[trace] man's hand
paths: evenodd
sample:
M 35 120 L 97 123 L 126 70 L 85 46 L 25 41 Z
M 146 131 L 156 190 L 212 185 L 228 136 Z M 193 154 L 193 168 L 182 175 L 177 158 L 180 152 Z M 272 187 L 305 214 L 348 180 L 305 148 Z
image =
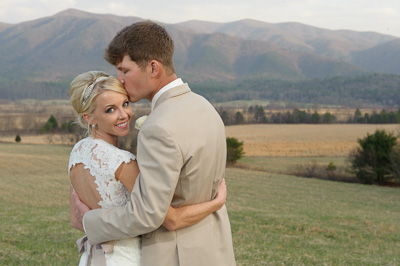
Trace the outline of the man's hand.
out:
M 90 210 L 90 209 L 87 205 L 82 202 L 81 201 L 78 195 L 74 190 L 72 193 L 72 195 L 75 201 L 76 208 L 76 212 L 75 214 L 79 223 L 77 226 L 81 228 L 77 228 L 83 231 L 84 233 L 83 222 L 82 224 L 83 217 L 86 212 Z
M 219 209 L 226 203 L 227 191 L 226 185 L 225 178 L 223 178 L 220 183 L 218 189 L 218 190 L 214 199 L 214 201 L 219 203 Z

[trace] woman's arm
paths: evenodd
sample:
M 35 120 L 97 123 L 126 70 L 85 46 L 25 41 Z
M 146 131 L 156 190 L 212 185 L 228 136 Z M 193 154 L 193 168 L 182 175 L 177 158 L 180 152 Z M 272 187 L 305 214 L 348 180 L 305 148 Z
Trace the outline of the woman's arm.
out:
M 163 225 L 165 227 L 170 231 L 178 230 L 179 229 L 193 225 L 199 222 L 210 214 L 220 209 L 225 204 L 227 195 L 225 179 L 223 179 L 219 185 L 217 193 L 215 198 L 211 201 L 182 207 L 178 208 L 174 208 L 170 206 Z
M 115 174 L 115 178 L 121 182 L 128 190 L 131 194 L 132 193 L 133 187 L 136 181 L 139 171 L 138 165 L 136 160 L 132 160 L 128 163 L 122 163 L 116 171 Z

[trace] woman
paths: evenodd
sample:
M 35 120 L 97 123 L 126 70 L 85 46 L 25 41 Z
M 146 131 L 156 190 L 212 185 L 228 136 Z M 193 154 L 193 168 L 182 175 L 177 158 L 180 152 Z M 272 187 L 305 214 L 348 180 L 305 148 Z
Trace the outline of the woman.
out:
M 128 97 L 122 84 L 114 77 L 99 71 L 90 71 L 77 76 L 71 84 L 69 93 L 72 105 L 78 116 L 78 121 L 80 125 L 88 130 L 88 137 L 78 142 L 71 151 L 69 166 L 69 175 L 71 183 L 70 194 L 70 205 L 71 223 L 74 228 L 82 229 L 75 215 L 75 204 L 71 193 L 75 190 L 83 202 L 92 208 L 106 208 L 123 205 L 128 201 L 139 171 L 135 156 L 129 152 L 118 148 L 118 137 L 126 136 L 129 132 L 129 126 L 132 115 Z M 113 241 L 113 243 L 103 243 L 102 248 L 90 246 L 85 237 L 78 241 L 78 246 L 83 246 L 79 249 L 83 254 L 79 265 L 98 265 L 98 260 L 103 260 L 103 250 L 107 265 L 140 265 L 141 258 L 140 249 L 140 237 Z M 175 209 L 170 207 L 163 225 L 169 230 L 175 230 L 195 224 L 224 205 L 226 198 L 226 190 L 224 180 L 220 185 L 216 198 L 212 201 Z

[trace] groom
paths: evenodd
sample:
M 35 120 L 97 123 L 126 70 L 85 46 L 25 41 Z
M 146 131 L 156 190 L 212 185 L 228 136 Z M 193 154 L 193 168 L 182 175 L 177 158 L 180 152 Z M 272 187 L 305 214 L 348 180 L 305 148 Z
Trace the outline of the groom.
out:
M 202 97 L 192 92 L 188 85 L 176 76 L 173 61 L 174 43 L 164 28 L 150 21 L 144 21 L 128 26 L 118 33 L 106 50 L 105 59 L 117 67 L 119 80 L 124 84 L 132 103 L 144 99 L 151 101 L 151 112 L 138 134 L 137 155 L 140 172 L 131 195 L 131 201 L 124 206 L 107 209 L 88 210 L 78 201 L 77 206 L 83 218 L 83 222 L 90 244 L 96 244 L 111 240 L 127 238 L 142 234 L 142 251 L 143 265 L 235 265 L 230 225 L 226 206 L 192 226 L 175 231 L 169 231 L 162 225 L 169 206 L 178 207 L 208 201 L 214 198 L 221 179 L 225 174 L 226 152 L 226 140 L 223 122 L 211 104 Z

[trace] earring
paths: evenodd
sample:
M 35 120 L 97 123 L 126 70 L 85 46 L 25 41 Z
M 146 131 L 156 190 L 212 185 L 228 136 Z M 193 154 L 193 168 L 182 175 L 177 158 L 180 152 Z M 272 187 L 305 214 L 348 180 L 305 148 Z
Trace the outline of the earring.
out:
M 96 125 L 94 124 L 91 125 L 92 129 L 94 129 Z

